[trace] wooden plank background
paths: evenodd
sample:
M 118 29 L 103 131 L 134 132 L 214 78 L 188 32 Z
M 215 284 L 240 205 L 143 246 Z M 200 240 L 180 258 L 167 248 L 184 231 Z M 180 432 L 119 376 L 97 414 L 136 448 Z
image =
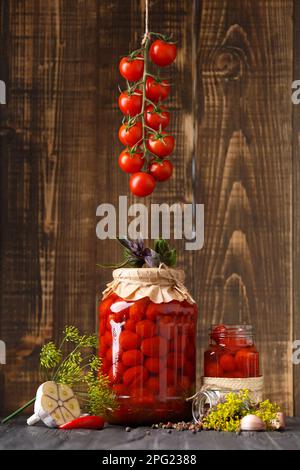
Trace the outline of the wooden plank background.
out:
M 198 379 L 201 375 L 203 351 L 207 343 L 207 329 L 212 322 L 249 322 L 254 324 L 266 382 L 266 394 L 280 403 L 289 414 L 300 411 L 300 365 L 293 368 L 290 357 L 293 338 L 300 339 L 299 306 L 300 291 L 299 282 L 299 202 L 299 110 L 291 103 L 291 82 L 300 78 L 299 45 L 299 0 L 150 0 L 150 30 L 174 33 L 179 44 L 178 59 L 167 75 L 173 82 L 172 96 L 167 102 L 172 111 L 172 129 L 178 138 L 175 153 L 176 177 L 163 186 L 146 202 L 196 202 L 205 204 L 205 247 L 199 252 L 183 251 L 183 242 L 175 241 L 181 251 L 180 262 L 186 269 L 188 286 L 199 304 L 198 344 Z M 136 0 L 1 0 L 0 78 L 7 82 L 8 104 L 0 107 L 1 195 L 1 305 L 0 338 L 6 341 L 8 349 L 7 364 L 0 369 L 0 405 L 2 412 L 12 409 L 32 396 L 39 379 L 37 369 L 39 348 L 44 340 L 57 339 L 65 324 L 73 324 L 90 331 L 97 329 L 96 302 L 111 272 L 96 270 L 96 262 L 117 261 L 115 241 L 101 241 L 96 238 L 96 207 L 104 201 L 118 206 L 118 195 L 128 195 L 127 178 L 117 168 L 117 157 L 121 147 L 116 136 L 121 117 L 117 104 L 119 78 L 117 67 L 119 58 L 138 45 L 143 33 L 144 2 Z M 129 195 L 129 204 L 135 200 Z

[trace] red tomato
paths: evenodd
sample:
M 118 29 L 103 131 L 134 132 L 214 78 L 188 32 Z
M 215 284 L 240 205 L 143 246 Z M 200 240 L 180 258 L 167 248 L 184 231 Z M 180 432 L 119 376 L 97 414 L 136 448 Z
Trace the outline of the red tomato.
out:
M 185 375 L 181 377 L 178 382 L 178 386 L 184 391 L 188 391 L 190 388 L 192 384 L 190 377 Z
M 170 349 L 173 351 L 180 352 L 186 355 L 187 349 L 190 343 L 190 341 L 187 335 L 178 335 L 175 339 L 171 340 L 170 345 Z
M 156 321 L 156 318 L 159 313 L 160 313 L 159 308 L 159 304 L 156 304 L 152 302 L 148 305 L 146 313 L 146 315 L 148 319 L 152 321 Z
M 145 362 L 145 366 L 148 370 L 150 372 L 156 374 L 154 373 L 159 373 L 160 367 L 160 362 L 159 358 L 158 358 L 151 357 L 147 358 Z
M 158 106 L 156 107 L 150 104 L 146 107 L 145 114 L 145 119 L 146 125 L 150 127 L 155 130 L 165 129 L 169 123 L 170 119 L 170 113 L 168 112 L 166 107 L 162 106 Z
M 185 361 L 184 355 L 181 353 L 170 353 L 168 356 L 167 363 L 168 367 L 173 368 L 182 369 Z
M 167 42 L 160 39 L 156 39 L 151 45 L 149 50 L 149 54 L 152 62 L 161 67 L 167 66 L 174 62 L 177 52 L 177 48 L 175 44 Z
M 106 328 L 106 317 L 102 317 L 101 319 L 100 317 L 100 336 L 103 336 L 105 334 Z
M 235 356 L 235 361 L 240 372 L 242 377 L 254 377 L 259 376 L 259 356 L 258 352 L 251 350 L 251 348 L 246 348 L 238 351 Z
M 106 326 L 109 331 L 112 329 L 116 328 L 115 327 L 114 323 L 120 323 L 124 321 L 128 316 L 128 310 L 130 309 L 127 309 L 117 313 L 113 313 L 108 315 L 107 320 Z
M 106 355 L 106 359 L 110 361 L 112 361 L 112 350 L 111 346 L 108 350 L 107 348 Z
M 141 416 L 143 413 L 143 411 L 145 407 L 147 407 L 153 409 L 153 408 L 155 404 L 155 399 L 153 395 L 145 388 L 141 388 L 139 383 L 137 386 L 133 385 L 130 389 L 130 403 L 133 409 L 140 409 Z
M 126 370 L 123 375 L 123 380 L 124 384 L 128 386 L 131 385 L 137 385 L 142 383 L 146 381 L 149 375 L 147 369 L 142 366 L 135 366 L 137 367 L 132 367 Z
M 209 377 L 219 377 L 223 375 L 223 371 L 222 369 L 217 362 L 213 362 L 209 363 L 205 363 L 204 368 L 204 376 Z
M 105 354 L 106 356 L 107 346 L 105 342 L 105 336 L 100 336 L 100 340 L 99 355 L 102 358 L 104 358 Z
M 140 142 L 142 138 L 142 126 L 141 122 L 137 122 L 134 124 L 123 124 L 119 129 L 118 135 L 119 139 L 124 146 L 132 147 Z
M 111 366 L 111 361 L 109 361 L 106 359 L 104 359 L 102 363 L 101 372 L 106 375 L 108 374 Z
M 223 372 L 223 377 L 232 378 L 242 378 L 243 376 L 243 375 L 240 371 L 236 370 L 236 371 L 227 372 Z
M 120 94 L 118 102 L 120 110 L 121 110 L 124 115 L 128 115 L 131 117 L 133 117 L 141 112 L 142 106 L 142 92 L 139 90 L 137 90 L 132 93 L 128 95 L 128 91 L 125 91 Z
M 167 80 L 163 80 L 155 79 L 152 77 L 148 77 L 146 80 L 146 97 L 153 102 L 156 103 L 159 101 L 162 101 L 166 99 L 170 91 L 170 84 Z
M 175 324 L 166 324 L 160 323 L 159 329 L 159 333 L 160 335 L 168 340 L 171 340 L 176 335 L 177 329 Z
M 195 347 L 194 342 L 191 342 L 191 341 L 187 344 L 186 353 L 187 358 L 192 360 L 195 361 L 196 348 Z
M 118 296 L 115 294 L 113 293 L 111 294 L 103 300 L 101 302 L 99 306 L 99 309 L 100 313 L 109 313 L 111 305 L 118 299 Z
M 152 321 L 148 320 L 142 320 L 136 324 L 136 333 L 143 338 L 148 338 L 154 336 L 156 333 L 156 326 Z
M 128 330 L 124 330 L 120 335 L 119 342 L 122 349 L 123 350 L 131 350 L 136 349 L 139 347 L 140 343 L 140 337 L 135 333 Z
M 147 382 L 146 384 L 146 388 L 155 395 L 156 395 L 160 392 L 159 391 L 160 386 L 159 381 L 157 377 L 150 377 Z
M 218 344 L 220 343 L 220 336 L 222 336 L 223 337 L 227 335 L 227 329 L 225 325 L 222 324 L 214 326 L 211 334 L 211 338 Z
M 144 164 L 144 162 L 143 153 L 138 151 L 136 152 L 132 152 L 128 150 L 123 150 L 119 156 L 118 161 L 119 166 L 124 172 L 129 173 L 134 173 L 139 172 L 142 168 Z
M 168 343 L 166 339 L 161 337 L 155 336 L 157 337 L 148 338 L 143 340 L 141 344 L 141 350 L 146 356 L 155 357 L 161 357 L 166 356 L 168 349 Z
M 158 181 L 165 181 L 171 177 L 173 171 L 173 167 L 172 163 L 168 160 L 164 160 L 161 162 L 155 162 L 150 163 L 149 168 L 149 173 Z
M 167 385 L 169 386 L 174 385 L 175 381 L 175 373 L 174 369 L 167 368 L 166 372 L 167 378 Z
M 112 335 L 111 331 L 106 331 L 104 337 L 103 336 L 104 340 L 104 343 L 109 347 L 111 347 L 112 341 Z
M 174 137 L 170 135 L 168 135 L 164 132 L 163 132 L 159 134 L 150 134 L 147 144 L 148 149 L 155 155 L 156 155 L 160 158 L 163 158 L 169 156 L 172 152 L 174 148 L 175 142 Z
M 123 395 L 127 396 L 128 394 L 128 390 L 126 386 L 122 384 L 116 384 L 112 386 L 112 388 L 115 394 L 119 396 L 119 395 Z
M 156 183 L 156 182 L 153 176 L 147 173 L 142 172 L 133 173 L 130 179 L 130 191 L 136 196 L 140 197 L 144 197 L 150 195 L 153 191 L 155 187 Z
M 236 368 L 236 363 L 233 355 L 229 354 L 222 354 L 219 361 L 220 363 L 220 365 L 225 372 L 231 372 L 235 370 Z
M 124 326 L 125 331 L 126 330 L 129 330 L 135 332 L 136 324 L 136 322 L 132 320 L 127 320 Z
M 119 64 L 119 69 L 120 73 L 126 80 L 135 82 L 141 79 L 143 75 L 144 69 L 144 59 L 140 56 L 136 57 L 138 58 L 124 57 L 122 58 Z
M 193 363 L 189 361 L 186 361 L 184 365 L 183 370 L 184 374 L 188 376 L 193 380 L 195 380 L 195 367 Z
M 248 339 L 241 337 L 235 337 L 232 336 L 228 337 L 221 337 L 219 340 L 219 345 L 225 347 L 229 349 L 233 352 L 243 347 L 249 346 L 249 342 L 251 344 Z
M 145 316 L 146 310 L 149 303 L 149 298 L 146 297 L 141 299 L 134 302 L 131 306 L 129 310 L 129 314 L 130 320 L 132 320 L 136 322 L 138 322 L 144 318 Z
M 134 366 L 136 366 L 142 364 L 143 358 L 143 356 L 140 350 L 127 350 L 129 351 L 125 351 L 122 356 L 122 361 L 124 365 L 129 367 Z

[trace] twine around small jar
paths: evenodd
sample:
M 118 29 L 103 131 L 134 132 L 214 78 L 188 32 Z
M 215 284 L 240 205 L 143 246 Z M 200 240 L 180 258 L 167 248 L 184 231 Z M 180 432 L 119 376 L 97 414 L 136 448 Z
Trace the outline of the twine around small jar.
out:
M 193 400 L 201 393 L 208 390 L 217 390 L 229 392 L 237 392 L 245 389 L 249 390 L 249 395 L 252 400 L 257 403 L 261 402 L 263 399 L 263 391 L 264 379 L 262 375 L 258 377 L 240 378 L 233 378 L 211 377 L 202 377 L 202 385 L 201 389 L 188 399 Z

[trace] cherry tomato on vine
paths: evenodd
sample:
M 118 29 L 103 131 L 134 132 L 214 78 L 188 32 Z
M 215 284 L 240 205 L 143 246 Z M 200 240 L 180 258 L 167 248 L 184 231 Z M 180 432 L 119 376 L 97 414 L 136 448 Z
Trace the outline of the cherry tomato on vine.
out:
M 143 75 L 144 69 L 144 61 L 142 57 L 141 56 L 137 56 L 137 58 L 133 58 L 129 57 L 123 57 L 120 62 L 119 65 L 119 69 L 120 73 L 126 80 L 135 82 L 141 79 Z
M 124 149 L 119 156 L 118 161 L 119 166 L 124 172 L 129 173 L 134 173 L 139 172 L 142 168 L 144 164 L 144 160 L 142 152 L 138 150 L 135 152 L 128 150 L 130 149 Z
M 175 44 L 167 42 L 160 39 L 156 39 L 151 45 L 149 50 L 149 54 L 151 59 L 153 63 L 161 67 L 167 66 L 174 62 L 177 52 L 177 48 Z
M 161 133 L 151 134 L 150 135 L 147 144 L 148 149 L 155 155 L 156 155 L 161 158 L 163 158 L 169 156 L 172 152 L 174 148 L 175 144 L 175 140 L 174 140 L 173 136 L 169 135 L 164 132 Z
M 137 173 L 132 174 L 130 178 L 130 191 L 136 196 L 140 197 L 144 197 L 149 195 L 153 192 L 154 188 L 155 188 L 156 182 L 153 176 L 148 173 L 141 172 L 137 172 Z
M 128 93 L 128 91 L 125 91 L 120 94 L 118 102 L 120 110 L 121 110 L 124 115 L 128 115 L 132 117 L 140 113 L 142 108 L 142 93 L 140 90 L 136 90 L 132 93 Z
M 164 106 L 158 106 L 156 107 L 152 105 L 148 105 L 146 108 L 145 113 L 145 121 L 148 126 L 155 130 L 159 130 L 161 125 L 161 129 L 167 128 L 165 127 L 169 124 L 170 118 L 170 114 Z
M 164 160 L 161 162 L 157 162 L 155 161 L 149 164 L 149 173 L 158 181 L 165 181 L 171 177 L 173 171 L 173 167 L 172 163 L 168 160 Z
M 133 124 L 124 123 L 119 129 L 118 135 L 119 139 L 124 146 L 132 147 L 142 140 L 142 126 L 141 122 L 137 122 Z
M 156 103 L 159 101 L 162 101 L 166 99 L 170 91 L 170 83 L 166 80 L 161 80 L 155 79 L 152 77 L 148 77 L 146 80 L 146 97 L 153 102 Z

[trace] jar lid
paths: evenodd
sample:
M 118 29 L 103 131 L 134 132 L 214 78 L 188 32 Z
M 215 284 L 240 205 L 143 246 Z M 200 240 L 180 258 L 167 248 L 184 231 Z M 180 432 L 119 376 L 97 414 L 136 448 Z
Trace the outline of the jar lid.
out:
M 113 271 L 113 281 L 107 285 L 107 287 L 103 293 L 104 298 L 114 292 L 120 297 L 126 300 L 138 300 L 145 297 L 149 297 L 152 302 L 157 303 L 166 303 L 174 300 L 181 301 L 185 300 L 191 304 L 195 302 L 184 285 L 183 283 L 185 278 L 184 271 L 180 269 L 172 269 L 162 264 L 157 268 L 120 268 Z

